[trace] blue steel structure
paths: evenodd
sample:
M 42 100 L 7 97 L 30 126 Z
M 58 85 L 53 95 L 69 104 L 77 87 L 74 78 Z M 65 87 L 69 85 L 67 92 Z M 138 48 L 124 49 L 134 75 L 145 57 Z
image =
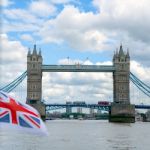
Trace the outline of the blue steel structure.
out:
M 74 107 L 90 108 L 97 109 L 105 111 L 109 111 L 111 106 L 112 105 L 106 105 L 92 104 L 68 104 L 70 105 L 66 104 L 47 104 L 45 105 L 46 107 L 46 111 L 56 110 L 57 109 L 61 109 L 69 107 L 73 108 Z M 150 105 L 135 105 L 135 109 L 150 109 Z
M 110 105 L 106 106 L 106 105 L 90 104 L 46 104 L 46 111 L 54 110 L 59 109 L 70 107 L 72 108 L 75 107 L 89 108 L 98 109 L 106 111 L 109 111 Z
M 82 65 L 79 64 L 75 65 L 42 65 L 42 72 L 113 72 L 115 71 L 115 67 L 111 65 Z

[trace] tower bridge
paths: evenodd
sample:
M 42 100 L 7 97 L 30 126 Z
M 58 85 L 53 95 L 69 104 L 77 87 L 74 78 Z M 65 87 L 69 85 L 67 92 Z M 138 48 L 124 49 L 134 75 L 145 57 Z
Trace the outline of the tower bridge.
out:
M 77 107 L 77 104 L 70 105 L 70 103 L 64 104 L 44 104 L 42 101 L 42 73 L 45 72 L 108 72 L 112 73 L 113 81 L 113 103 L 110 104 L 112 105 L 106 106 L 100 106 L 96 104 L 93 105 L 91 104 L 80 105 L 79 107 L 89 108 L 93 109 L 94 108 L 98 109 L 101 108 L 109 110 L 109 121 L 112 122 L 134 122 L 135 120 L 135 109 L 150 109 L 150 105 L 131 105 L 130 102 L 130 91 L 129 87 L 130 81 L 145 95 L 149 97 L 150 97 L 150 86 L 149 86 L 138 78 L 131 72 L 130 71 L 130 58 L 128 50 L 125 54 L 121 44 L 119 51 L 116 51 L 113 57 L 113 64 L 111 65 L 79 65 L 81 64 L 73 65 L 44 65 L 43 63 L 43 59 L 41 53 L 41 51 L 37 52 L 36 45 L 34 45 L 33 52 L 29 51 L 28 50 L 27 61 L 27 70 L 14 80 L 10 83 L 0 88 L 0 90 L 3 90 L 4 92 L 8 92 L 8 93 L 12 91 L 21 84 L 21 83 L 26 77 L 27 75 L 27 103 L 31 105 L 37 109 L 40 113 L 42 118 L 44 119 L 46 115 L 46 109 L 48 108 L 49 110 L 54 109 L 67 108 L 68 110 L 72 108 L 73 107 Z
M 37 52 L 36 45 L 34 45 L 33 52 L 29 51 L 28 50 L 27 61 L 27 103 L 38 109 L 40 113 L 43 118 L 45 117 L 45 106 L 42 102 L 41 104 L 42 94 L 42 72 L 111 72 L 113 77 L 113 103 L 111 104 L 109 121 L 114 122 L 134 122 L 135 120 L 135 106 L 130 104 L 130 91 L 129 87 L 130 71 L 130 58 L 128 50 L 126 53 L 123 50 L 122 44 L 120 47 L 119 51 L 116 51 L 113 57 L 113 65 L 103 66 L 105 65 L 79 65 L 81 64 L 73 65 L 43 65 L 43 59 L 41 53 L 41 51 Z

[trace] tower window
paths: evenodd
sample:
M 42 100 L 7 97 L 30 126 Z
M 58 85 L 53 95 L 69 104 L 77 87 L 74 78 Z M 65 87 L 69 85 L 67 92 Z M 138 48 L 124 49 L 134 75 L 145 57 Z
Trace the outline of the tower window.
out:
M 33 68 L 35 68 L 35 66 L 37 65 L 33 64 Z
M 36 58 L 34 57 L 31 59 L 34 61 L 36 61 Z

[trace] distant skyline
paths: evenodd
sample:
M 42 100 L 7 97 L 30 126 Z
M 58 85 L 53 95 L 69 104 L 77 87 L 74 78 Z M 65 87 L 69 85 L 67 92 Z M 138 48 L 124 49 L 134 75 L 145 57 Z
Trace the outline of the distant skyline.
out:
M 146 83 L 150 85 L 150 36 L 149 32 L 150 22 L 150 12 L 149 8 L 150 4 L 150 0 L 142 0 L 140 1 L 132 0 L 62 0 L 0 0 L 1 14 L 1 41 L 0 58 L 1 80 L 0 78 L 1 87 L 10 82 L 26 70 L 26 57 L 29 47 L 32 51 L 34 43 L 39 50 L 41 47 L 44 64 L 73 64 L 77 63 L 86 64 L 111 64 L 114 51 L 122 44 L 125 52 L 129 49 L 131 60 L 131 71 Z M 73 100 L 73 101 L 86 99 L 87 102 L 96 102 L 100 100 L 112 100 L 112 74 L 106 73 L 43 73 L 43 98 L 48 102 L 52 102 L 61 103 L 67 100 Z M 136 99 L 139 98 L 138 103 L 143 101 L 139 97 L 143 97 L 142 93 L 136 92 L 136 88 L 132 88 L 131 93 L 131 102 L 136 103 Z M 17 90 L 11 93 L 14 96 L 21 97 Z M 24 81 L 22 85 L 23 91 L 26 91 L 26 81 Z M 147 103 L 150 103 L 148 98 L 144 97 Z M 25 101 L 25 95 L 21 99 Z M 133 96 L 137 98 L 134 99 Z

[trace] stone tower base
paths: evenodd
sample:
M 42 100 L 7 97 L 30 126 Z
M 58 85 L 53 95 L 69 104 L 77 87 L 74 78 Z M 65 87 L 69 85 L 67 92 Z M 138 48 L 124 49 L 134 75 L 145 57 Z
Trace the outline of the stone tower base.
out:
M 37 103 L 35 104 L 28 104 L 30 105 L 36 109 L 39 113 L 43 121 L 45 121 L 46 117 L 46 111 L 45 104 L 41 103 Z
M 112 103 L 111 106 L 109 114 L 109 122 L 113 122 L 128 123 L 134 123 L 135 121 L 135 106 L 130 104 L 126 104 Z

